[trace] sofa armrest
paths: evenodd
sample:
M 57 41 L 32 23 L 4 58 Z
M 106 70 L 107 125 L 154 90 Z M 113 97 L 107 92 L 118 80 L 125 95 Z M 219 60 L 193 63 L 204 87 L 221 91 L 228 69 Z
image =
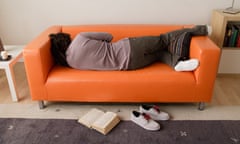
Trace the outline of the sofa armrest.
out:
M 206 36 L 202 36 L 198 37 L 193 37 L 191 41 L 190 48 L 190 57 L 199 59 L 200 63 L 198 69 L 194 71 L 195 79 L 196 77 L 197 89 L 196 94 L 199 98 L 201 97 L 205 97 L 205 102 L 209 102 L 211 99 L 213 93 L 214 85 L 218 69 L 220 57 L 220 48 L 215 44 Z
M 61 31 L 61 26 L 53 26 L 47 29 L 34 39 L 28 44 L 26 46 L 23 50 L 23 55 L 26 72 L 30 89 L 30 92 L 33 100 L 42 100 L 39 98 L 44 97 L 43 99 L 47 99 L 46 91 L 44 87 L 45 81 L 46 83 L 47 76 L 50 70 L 54 63 L 51 55 L 50 46 L 51 46 L 49 36 L 50 33 L 56 33 Z

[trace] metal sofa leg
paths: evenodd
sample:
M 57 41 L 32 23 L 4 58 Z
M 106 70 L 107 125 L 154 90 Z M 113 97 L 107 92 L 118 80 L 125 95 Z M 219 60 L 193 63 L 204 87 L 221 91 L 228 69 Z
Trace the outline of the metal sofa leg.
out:
M 45 108 L 44 101 L 38 101 L 39 107 L 40 109 L 44 109 Z
M 201 111 L 205 109 L 205 103 L 203 102 L 199 102 L 198 107 L 199 110 Z

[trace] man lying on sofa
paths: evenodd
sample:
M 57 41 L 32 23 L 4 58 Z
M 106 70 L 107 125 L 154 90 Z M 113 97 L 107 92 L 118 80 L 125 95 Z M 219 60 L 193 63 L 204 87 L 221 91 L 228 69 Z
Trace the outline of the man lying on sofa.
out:
M 51 51 L 56 63 L 65 66 L 69 66 L 76 69 L 87 70 L 132 70 L 142 68 L 155 62 L 160 60 L 170 66 L 177 71 L 194 71 L 198 66 L 200 62 L 196 59 L 189 59 L 189 50 L 191 38 L 193 36 L 203 36 L 208 34 L 208 27 L 204 25 L 198 25 L 192 28 L 186 28 L 166 33 L 159 36 L 154 36 L 132 37 L 122 39 L 115 42 L 111 42 L 113 37 L 110 33 L 102 32 L 84 32 L 80 33 L 71 41 L 70 35 L 65 33 L 50 34 L 51 44 Z

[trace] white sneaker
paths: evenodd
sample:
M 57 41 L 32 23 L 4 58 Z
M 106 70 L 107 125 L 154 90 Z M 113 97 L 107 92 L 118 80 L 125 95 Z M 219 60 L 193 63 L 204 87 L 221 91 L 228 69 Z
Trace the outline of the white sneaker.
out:
M 192 71 L 196 69 L 199 65 L 199 60 L 197 59 L 188 59 L 190 60 L 180 61 L 176 64 L 176 65 L 174 69 L 176 70 L 174 71 Z
M 140 108 L 140 112 L 148 114 L 153 120 L 169 120 L 170 118 L 169 114 L 165 112 L 161 111 L 160 110 L 158 106 L 154 105 L 141 105 Z
M 135 111 L 132 111 L 131 116 L 131 121 L 132 121 L 143 128 L 147 130 L 154 131 L 156 131 L 160 129 L 160 125 L 158 123 L 151 119 L 151 117 L 149 115 Z

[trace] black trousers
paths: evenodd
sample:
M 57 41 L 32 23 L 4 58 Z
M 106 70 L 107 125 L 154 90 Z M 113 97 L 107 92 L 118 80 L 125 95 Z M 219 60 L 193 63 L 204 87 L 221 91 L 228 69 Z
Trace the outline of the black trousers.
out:
M 131 50 L 130 56 L 130 60 L 128 69 L 132 70 L 142 68 L 151 64 L 157 61 L 158 59 L 158 53 L 163 49 L 165 48 L 161 46 L 160 36 L 145 36 L 147 37 L 143 37 L 129 38 Z
M 190 34 L 190 37 L 195 36 L 200 36 L 207 35 L 207 30 L 206 26 L 198 25 L 200 26 L 196 26 L 193 28 L 187 28 L 166 33 L 159 36 L 151 36 L 137 37 L 129 38 L 131 50 L 130 56 L 130 60 L 129 64 L 128 69 L 131 70 L 142 68 L 151 64 L 157 61 L 160 61 L 166 64 L 167 64 L 173 68 L 175 67 L 179 60 L 185 60 L 189 59 L 189 46 L 184 49 L 180 49 L 181 52 L 177 53 L 170 49 L 169 50 L 169 45 L 171 45 L 171 42 L 184 33 L 187 32 Z M 184 53 L 184 55 L 179 55 L 179 53 Z M 189 39 L 189 43 L 190 45 L 190 41 Z

